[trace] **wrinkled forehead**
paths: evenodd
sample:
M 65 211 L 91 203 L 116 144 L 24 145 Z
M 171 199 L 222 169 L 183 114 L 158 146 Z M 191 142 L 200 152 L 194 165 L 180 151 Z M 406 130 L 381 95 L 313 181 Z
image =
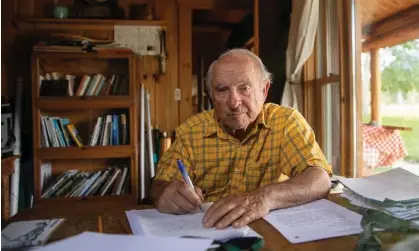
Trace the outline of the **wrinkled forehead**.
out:
M 218 61 L 214 64 L 213 75 L 213 82 L 233 82 L 237 83 L 248 82 L 255 82 L 260 77 L 260 73 L 256 66 L 255 62 L 250 58 L 245 56 L 239 55 L 229 55 L 216 60 Z

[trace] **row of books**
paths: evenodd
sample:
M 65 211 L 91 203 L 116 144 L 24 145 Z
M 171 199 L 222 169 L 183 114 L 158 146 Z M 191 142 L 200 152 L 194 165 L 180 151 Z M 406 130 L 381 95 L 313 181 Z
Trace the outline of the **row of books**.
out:
M 85 75 L 78 81 L 76 80 L 76 76 L 69 74 L 64 74 L 56 72 L 46 73 L 40 76 L 40 96 L 97 96 L 120 95 L 127 95 L 128 91 L 128 83 L 123 75 L 114 74 L 107 78 L 103 75 L 98 73 L 98 74 Z
M 104 116 L 98 117 L 94 129 L 93 133 L 90 138 L 89 146 L 95 146 L 102 145 L 100 146 L 113 145 L 124 145 L 128 144 L 128 131 L 126 114 L 112 114 Z
M 57 179 L 53 180 L 43 191 L 41 196 L 42 198 L 61 197 L 77 197 L 94 196 L 117 195 L 129 194 L 129 178 L 128 167 L 121 168 L 117 167 L 109 167 L 105 170 L 91 173 L 77 170 L 69 170 L 60 175 Z
M 84 146 L 81 139 L 79 134 L 75 126 L 71 124 L 69 119 L 67 118 L 52 117 L 46 116 L 41 116 L 41 129 L 42 133 L 41 140 L 41 147 L 64 147 L 77 146 L 82 147 Z
M 71 124 L 68 118 L 41 116 L 41 128 L 42 132 L 41 143 L 41 147 L 69 147 L 74 146 L 83 147 L 85 146 L 75 126 Z M 111 114 L 99 117 L 98 116 L 93 132 L 90 137 L 89 146 L 125 145 L 128 144 L 128 130 L 126 114 Z

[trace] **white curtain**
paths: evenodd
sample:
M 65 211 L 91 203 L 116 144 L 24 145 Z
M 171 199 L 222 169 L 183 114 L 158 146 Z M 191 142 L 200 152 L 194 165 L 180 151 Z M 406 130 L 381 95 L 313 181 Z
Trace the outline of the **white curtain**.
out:
M 301 90 L 302 68 L 305 62 L 311 54 L 313 50 L 319 16 L 319 0 L 293 0 L 292 6 L 291 21 L 288 41 L 288 45 L 286 53 L 286 81 L 282 98 L 281 105 L 291 107 L 298 109 L 299 105 L 297 104 L 301 103 Z

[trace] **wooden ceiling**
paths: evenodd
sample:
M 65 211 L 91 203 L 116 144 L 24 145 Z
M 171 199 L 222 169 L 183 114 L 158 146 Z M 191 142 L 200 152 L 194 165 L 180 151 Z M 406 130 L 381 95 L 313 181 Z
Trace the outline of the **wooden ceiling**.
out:
M 364 0 L 360 2 L 360 9 L 362 29 L 363 39 L 363 51 L 367 51 L 372 48 L 380 48 L 395 45 L 419 38 L 419 0 Z
M 360 11 L 362 18 L 362 27 L 367 27 L 365 26 L 370 25 L 389 17 L 399 12 L 407 9 L 415 5 L 419 4 L 419 0 L 361 0 L 360 3 Z

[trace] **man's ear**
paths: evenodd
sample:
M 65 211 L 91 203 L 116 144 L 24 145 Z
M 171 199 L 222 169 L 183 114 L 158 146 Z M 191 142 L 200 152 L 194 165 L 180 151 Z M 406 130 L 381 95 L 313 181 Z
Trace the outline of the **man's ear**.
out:
M 271 84 L 270 81 L 266 81 L 263 85 L 263 92 L 265 99 L 267 98 L 268 92 Z

